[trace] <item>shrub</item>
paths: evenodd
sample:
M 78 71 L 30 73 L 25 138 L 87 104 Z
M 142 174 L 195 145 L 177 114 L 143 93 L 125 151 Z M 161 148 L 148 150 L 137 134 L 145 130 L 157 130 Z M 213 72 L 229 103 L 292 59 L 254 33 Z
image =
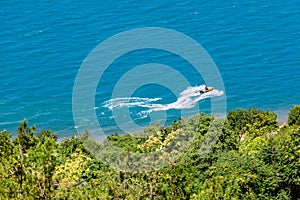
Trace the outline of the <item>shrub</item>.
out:
M 300 126 L 300 106 L 293 106 L 295 107 L 291 108 L 288 116 L 288 123 L 291 127 L 291 125 L 296 125 Z

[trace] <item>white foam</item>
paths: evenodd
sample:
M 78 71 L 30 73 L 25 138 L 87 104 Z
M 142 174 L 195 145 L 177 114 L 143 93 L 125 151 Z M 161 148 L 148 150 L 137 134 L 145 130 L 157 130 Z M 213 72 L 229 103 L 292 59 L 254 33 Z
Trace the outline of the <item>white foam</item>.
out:
M 103 107 L 110 109 L 108 110 L 113 110 L 114 108 L 129 107 L 140 107 L 151 108 L 148 106 L 151 106 L 151 102 L 155 102 L 156 101 L 161 100 L 161 98 L 145 98 L 133 97 L 127 98 L 128 97 L 124 98 L 117 98 L 106 101 L 104 103 Z
M 140 114 L 141 118 L 145 118 L 149 113 L 156 111 L 164 111 L 172 109 L 187 109 L 192 108 L 201 100 L 209 98 L 218 96 L 222 96 L 225 92 L 215 89 L 212 91 L 202 94 L 200 94 L 200 90 L 204 90 L 206 85 L 201 85 L 199 86 L 189 87 L 180 93 L 179 98 L 174 103 L 164 104 L 154 103 L 162 99 L 160 98 L 145 98 L 133 97 L 117 98 L 109 100 L 104 102 L 103 107 L 107 108 L 110 110 L 117 108 L 126 107 L 130 108 L 131 107 L 140 107 L 147 108 L 150 110 L 142 111 Z

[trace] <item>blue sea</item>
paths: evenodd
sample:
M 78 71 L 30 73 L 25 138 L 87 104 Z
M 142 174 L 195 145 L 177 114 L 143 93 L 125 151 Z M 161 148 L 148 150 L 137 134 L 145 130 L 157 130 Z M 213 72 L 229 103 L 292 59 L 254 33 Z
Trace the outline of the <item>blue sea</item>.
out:
M 209 113 L 212 106 L 211 99 L 226 100 L 226 110 L 255 107 L 261 109 L 268 109 L 277 113 L 279 122 L 284 122 L 291 107 L 300 103 L 300 2 L 296 0 L 285 1 L 281 0 L 268 1 L 264 0 L 234 1 L 161 1 L 155 0 L 146 2 L 129 0 L 119 1 L 77 1 L 65 0 L 39 1 L 19 0 L 13 1 L 5 0 L 0 2 L 0 113 L 0 130 L 6 129 L 15 135 L 19 122 L 26 118 L 30 125 L 36 125 L 38 130 L 51 129 L 62 138 L 77 134 L 78 127 L 74 122 L 72 108 L 73 87 L 80 67 L 90 52 L 102 42 L 119 33 L 133 29 L 149 27 L 160 27 L 176 31 L 186 35 L 202 45 L 217 66 L 224 83 L 224 89 L 215 88 L 214 93 L 203 96 L 197 94 L 205 85 L 204 79 L 195 74 L 186 60 L 169 52 L 152 49 L 142 49 L 123 55 L 112 62 L 103 75 L 95 92 L 94 111 L 102 128 L 108 133 L 121 131 L 119 125 L 130 123 L 126 120 L 116 123 L 114 111 L 120 109 L 127 109 L 131 120 L 142 127 L 154 122 L 150 116 L 163 111 L 166 119 L 161 122 L 168 124 L 179 117 L 181 110 L 199 106 L 201 111 Z M 157 84 L 145 84 L 135 90 L 132 95 L 113 98 L 113 90 L 121 77 L 136 66 L 149 63 L 158 63 L 168 66 L 188 78 L 191 87 L 182 87 L 174 80 L 174 85 L 180 89 L 176 93 L 165 86 Z M 139 76 L 123 83 L 123 91 L 136 81 L 140 81 Z M 143 73 L 151 77 L 158 77 L 150 68 Z M 168 79 L 167 74 L 163 74 L 160 79 Z M 90 118 L 80 119 L 88 123 Z M 191 110 L 190 115 L 194 114 Z

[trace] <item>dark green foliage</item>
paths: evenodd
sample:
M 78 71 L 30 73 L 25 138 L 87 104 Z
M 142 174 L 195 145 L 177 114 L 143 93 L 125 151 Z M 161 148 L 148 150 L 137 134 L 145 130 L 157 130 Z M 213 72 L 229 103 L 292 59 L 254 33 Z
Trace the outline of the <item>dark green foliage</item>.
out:
M 57 141 L 58 137 L 50 130 L 42 130 L 41 132 L 37 133 L 37 137 L 39 140 L 40 141 L 43 143 L 46 139 L 47 138 L 51 138 L 56 141 Z
M 7 133 L 7 131 L 5 130 L 1 132 L 0 133 L 0 157 L 7 157 L 12 154 L 13 145 L 10 140 L 11 138 L 11 134 Z
M 38 142 L 35 148 L 29 149 L 27 154 L 24 160 L 24 167 L 27 169 L 25 173 L 26 179 L 26 183 L 32 185 L 32 188 L 27 188 L 24 191 L 25 196 L 34 196 L 34 198 L 47 199 L 51 198 L 55 181 L 53 178 L 53 174 L 55 173 L 55 168 L 57 165 L 57 158 L 56 153 L 57 145 L 55 140 L 52 136 L 47 137 L 45 136 L 42 140 Z
M 237 111 L 233 111 L 233 110 L 229 111 L 227 117 L 227 124 L 226 122 L 227 127 L 237 133 L 241 134 L 246 133 L 249 129 L 249 125 L 253 125 L 258 129 L 259 129 L 263 127 L 267 127 L 273 129 L 277 128 L 278 126 L 276 119 L 277 118 L 276 114 L 269 111 L 265 111 L 257 110 L 256 108 L 252 108 L 247 110 L 238 109 Z
M 273 152 L 269 151 L 270 154 L 265 156 L 269 161 L 270 159 L 279 176 L 281 177 L 283 186 L 284 187 L 291 191 L 291 196 L 295 199 L 300 199 L 300 129 L 295 129 L 287 127 L 283 127 L 276 136 L 270 138 L 270 145 L 268 146 Z
M 237 150 L 239 147 L 239 142 L 247 135 L 259 134 L 267 132 L 272 132 L 270 131 L 278 129 L 278 124 L 276 120 L 277 117 L 276 114 L 269 111 L 263 111 L 253 108 L 246 110 L 239 109 L 235 111 L 232 110 L 228 112 L 227 116 L 227 120 L 225 124 L 221 136 L 220 134 L 219 142 L 223 149 L 230 150 Z M 262 130 L 262 132 L 258 132 L 257 130 Z
M 22 147 L 22 151 L 24 151 L 24 152 L 31 147 L 33 147 L 35 146 L 37 142 L 37 138 L 33 136 L 36 129 L 35 126 L 31 127 L 28 126 L 28 122 L 25 120 L 22 122 L 21 122 L 18 128 L 17 132 L 17 136 L 13 141 L 13 142 L 16 146 L 18 144 Z
M 57 148 L 57 144 L 55 139 L 49 135 L 49 137 L 45 135 L 41 138 L 34 136 L 35 127 L 28 127 L 26 120 L 20 123 L 18 130 L 18 136 L 10 143 L 10 134 L 6 133 L 6 131 L 1 132 L 1 142 L 3 146 L 2 150 L 4 146 L 7 154 L 4 158 L 3 153 L 0 164 L 0 186 L 1 190 L 0 194 L 2 194 L 0 197 L 8 199 L 14 198 L 23 199 L 49 199 L 53 191 L 53 185 L 54 183 L 52 177 L 57 163 L 56 160 L 55 152 Z
M 166 126 L 164 126 L 160 128 L 160 132 L 162 133 L 162 136 L 163 142 L 165 138 L 171 133 L 172 129 L 173 128 Z M 177 130 L 174 126 L 173 129 L 173 130 Z
M 295 107 L 291 108 L 288 116 L 288 123 L 290 126 L 295 125 L 300 126 L 300 106 L 293 106 Z
M 122 136 L 120 136 L 116 133 L 112 135 L 107 137 L 108 141 L 109 141 L 114 145 L 125 150 L 125 151 L 129 151 L 136 152 L 138 151 L 137 145 L 140 144 L 144 143 L 146 140 L 146 138 L 131 134 L 126 134 Z

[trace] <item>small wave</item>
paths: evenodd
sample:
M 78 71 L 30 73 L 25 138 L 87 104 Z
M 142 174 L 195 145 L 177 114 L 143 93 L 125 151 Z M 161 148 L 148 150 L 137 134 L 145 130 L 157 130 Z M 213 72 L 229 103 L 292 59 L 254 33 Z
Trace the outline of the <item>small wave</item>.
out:
M 201 85 L 199 86 L 189 87 L 184 90 L 180 94 L 178 98 L 175 102 L 167 104 L 163 104 L 155 103 L 162 98 L 139 98 L 141 97 L 118 98 L 112 99 L 104 102 L 103 107 L 108 108 L 110 111 L 116 108 L 129 107 L 127 108 L 136 107 L 140 107 L 147 108 L 150 110 L 141 111 L 140 115 L 142 119 L 143 118 L 147 117 L 148 114 L 155 111 L 164 111 L 172 109 L 187 109 L 192 108 L 201 100 L 217 96 L 221 96 L 225 93 L 223 91 L 215 89 L 213 91 L 202 94 L 200 94 L 200 90 L 204 90 L 206 85 Z

